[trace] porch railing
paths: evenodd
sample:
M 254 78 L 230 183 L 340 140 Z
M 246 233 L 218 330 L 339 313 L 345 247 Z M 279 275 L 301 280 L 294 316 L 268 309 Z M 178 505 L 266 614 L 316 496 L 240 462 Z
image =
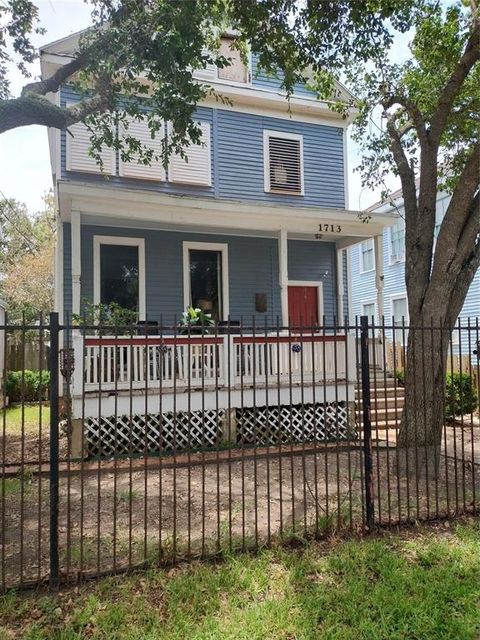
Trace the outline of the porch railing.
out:
M 84 391 L 101 391 L 154 389 L 161 390 L 217 386 L 270 383 L 328 382 L 355 378 L 354 336 L 313 334 L 305 335 L 286 335 L 270 334 L 262 335 L 188 336 L 101 336 L 83 336 L 78 332 L 73 337 L 76 364 L 83 361 L 83 368 L 75 366 L 74 394 L 80 394 Z

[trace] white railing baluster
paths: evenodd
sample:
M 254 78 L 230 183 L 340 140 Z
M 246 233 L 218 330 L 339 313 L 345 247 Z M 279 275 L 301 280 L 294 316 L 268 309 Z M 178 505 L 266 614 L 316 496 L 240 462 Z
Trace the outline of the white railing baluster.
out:
M 289 339 L 274 334 L 262 337 L 226 335 L 219 337 L 208 336 L 186 339 L 182 337 L 180 345 L 172 335 L 161 338 L 149 337 L 148 343 L 136 336 L 130 339 L 110 337 L 92 338 L 87 337 L 84 351 L 82 347 L 83 336 L 78 335 L 74 344 L 77 359 L 85 358 L 82 374 L 85 381 L 86 390 L 98 390 L 99 384 L 104 391 L 113 390 L 143 389 L 148 382 L 154 390 L 162 377 L 162 386 L 167 388 L 191 385 L 198 388 L 203 384 L 211 388 L 217 381 L 220 386 L 227 384 L 229 377 L 232 385 L 257 382 L 262 385 L 268 376 L 270 385 L 279 378 L 281 384 L 287 384 L 291 376 L 293 382 L 307 384 L 314 378 L 319 384 L 323 381 L 345 380 L 346 374 L 346 354 L 348 358 L 349 376 L 354 376 L 355 360 L 354 339 L 350 336 L 294 335 Z M 295 345 L 299 345 L 301 350 L 291 349 Z

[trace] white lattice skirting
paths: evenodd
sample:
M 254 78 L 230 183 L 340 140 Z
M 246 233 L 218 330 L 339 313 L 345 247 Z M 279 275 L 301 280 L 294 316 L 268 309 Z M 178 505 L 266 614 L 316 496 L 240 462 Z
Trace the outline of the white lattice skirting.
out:
M 349 423 L 349 413 L 345 402 L 325 404 L 310 404 L 274 407 L 255 407 L 243 409 L 238 409 L 236 418 L 237 442 L 254 445 L 279 444 L 319 441 L 344 440 L 356 438 L 356 431 L 355 426 Z
M 173 451 L 191 451 L 246 444 L 257 445 L 352 439 L 356 437 L 356 430 L 345 403 L 310 404 L 274 407 L 261 407 L 236 409 L 229 413 L 224 410 L 212 410 L 142 415 L 90 418 L 85 422 L 84 439 L 87 456 L 107 458 L 147 453 L 167 453 Z

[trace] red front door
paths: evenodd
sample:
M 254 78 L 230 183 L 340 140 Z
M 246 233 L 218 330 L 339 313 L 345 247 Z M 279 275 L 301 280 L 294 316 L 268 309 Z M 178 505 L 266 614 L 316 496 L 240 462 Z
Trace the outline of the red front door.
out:
M 308 328 L 318 326 L 319 322 L 318 313 L 318 288 L 315 286 L 294 286 L 288 286 L 288 301 L 289 321 L 291 326 Z

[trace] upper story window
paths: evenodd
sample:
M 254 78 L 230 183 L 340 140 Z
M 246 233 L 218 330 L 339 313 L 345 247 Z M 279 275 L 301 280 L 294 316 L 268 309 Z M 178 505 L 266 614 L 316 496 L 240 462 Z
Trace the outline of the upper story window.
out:
M 88 152 L 90 145 L 91 132 L 85 124 L 79 122 L 70 126 L 66 134 L 66 171 L 72 171 L 94 173 L 101 173 L 102 171 L 96 160 Z M 103 164 L 103 173 L 110 175 L 115 174 L 115 149 L 104 146 L 100 154 Z M 68 106 L 72 103 L 68 103 Z
M 374 247 L 374 243 L 373 238 L 369 238 L 369 239 L 361 243 L 360 248 L 360 254 L 361 272 L 366 272 L 374 270 L 375 266 Z
M 152 149 L 155 154 L 150 164 L 139 163 L 139 154 L 133 154 L 130 162 L 126 162 L 118 155 L 118 175 L 122 177 L 160 182 L 165 181 L 211 187 L 212 181 L 211 123 L 203 121 L 197 123 L 200 128 L 200 138 L 198 143 L 186 145 L 183 155 L 173 153 L 169 159 L 167 172 L 164 167 L 161 159 L 163 142 L 166 134 L 171 131 L 171 124 L 161 126 L 155 137 L 152 138 L 147 122 L 143 120 L 130 119 L 127 126 L 120 126 L 118 132 L 120 138 L 129 135 L 137 139 L 143 145 Z M 77 172 L 100 173 L 101 169 L 94 158 L 89 155 L 90 139 L 91 133 L 84 124 L 78 123 L 70 127 L 66 135 L 66 171 Z M 100 154 L 103 161 L 103 172 L 110 175 L 117 175 L 117 162 L 115 150 L 105 147 Z
M 280 193 L 294 195 L 304 195 L 303 156 L 303 136 L 294 134 L 264 130 L 264 162 L 265 192 Z
M 198 144 L 191 144 L 184 148 L 185 158 L 178 154 L 174 154 L 170 157 L 168 171 L 168 177 L 169 181 L 173 182 L 206 186 L 211 186 L 212 182 L 211 165 L 211 127 L 209 122 L 198 122 L 201 134 Z M 171 130 L 171 124 L 168 129 Z
M 221 38 L 219 54 L 231 60 L 230 65 L 222 68 L 218 68 L 218 79 L 238 83 L 247 83 L 249 78 L 248 67 L 242 59 L 240 51 L 234 47 L 234 37 L 228 37 L 226 36 Z
M 376 304 L 377 303 L 373 302 L 362 303 L 362 315 L 366 316 L 371 320 L 376 318 Z
M 218 54 L 230 60 L 230 64 L 222 68 L 218 68 L 214 61 L 206 64 L 204 68 L 197 69 L 193 72 L 195 78 L 206 81 L 219 81 L 237 84 L 247 84 L 250 80 L 250 67 L 243 61 L 240 51 L 234 48 L 235 36 L 231 35 L 225 35 L 221 37 Z M 203 51 L 203 55 L 213 58 L 217 55 L 212 53 L 206 47 Z
M 390 263 L 403 262 L 405 258 L 405 224 L 403 219 L 399 219 L 390 229 Z

